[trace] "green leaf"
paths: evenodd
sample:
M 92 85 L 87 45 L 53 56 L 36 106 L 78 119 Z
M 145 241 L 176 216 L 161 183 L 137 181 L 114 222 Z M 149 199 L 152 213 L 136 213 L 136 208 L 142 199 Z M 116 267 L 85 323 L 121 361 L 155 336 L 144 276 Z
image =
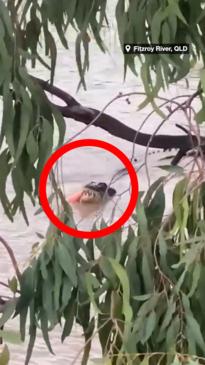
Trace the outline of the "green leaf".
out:
M 142 262 L 142 270 L 143 280 L 146 292 L 152 292 L 154 288 L 154 278 L 153 265 L 151 261 L 150 263 L 149 255 L 148 255 L 145 250 L 143 253 Z
M 196 122 L 200 124 L 204 122 L 205 120 L 205 106 L 203 102 L 203 105 L 201 109 L 195 114 L 195 118 Z M 205 83 L 204 86 L 205 88 Z
M 9 163 L 10 158 L 10 154 L 8 151 L 8 149 L 5 149 L 0 155 L 0 172 L 1 170 L 0 179 L 0 200 L 5 212 L 5 213 L 10 220 L 13 221 L 13 218 L 11 210 L 11 204 L 7 196 L 6 191 L 6 187 L 7 179 L 11 169 L 11 163 Z
M 109 260 L 111 264 L 114 271 L 118 277 L 119 278 L 123 293 L 122 292 L 123 304 L 123 308 L 122 310 L 125 317 L 125 321 L 128 323 L 131 322 L 133 314 L 131 305 L 130 304 L 130 287 L 128 278 L 127 274 L 125 270 L 116 260 L 109 258 Z
M 86 248 L 87 248 L 86 252 L 86 256 L 89 261 L 95 260 L 93 259 L 95 258 L 94 251 L 94 240 L 92 239 L 88 239 L 88 241 L 86 243 Z
M 141 343 L 144 344 L 149 339 L 153 332 L 155 328 L 156 324 L 156 312 L 152 310 L 146 319 L 145 324 L 144 335 L 142 339 L 141 338 Z
M 169 23 L 165 21 L 164 23 L 163 21 L 162 28 L 162 41 L 165 45 L 166 44 L 170 43 L 170 29 L 168 24 Z
M 49 322 L 50 322 L 52 328 L 56 323 L 56 318 L 54 305 L 53 300 L 53 292 L 54 282 L 53 273 L 49 270 L 48 272 L 48 276 L 46 280 L 42 280 L 42 285 L 41 283 L 42 291 L 42 306 L 44 309 Z
M 150 312 L 155 309 L 159 301 L 161 296 L 160 293 L 153 293 L 150 297 L 146 302 L 142 304 L 137 314 L 138 317 L 144 317 Z
M 16 164 L 18 160 L 21 155 L 26 142 L 27 136 L 29 131 L 32 108 L 30 100 L 27 94 L 27 93 L 22 90 L 21 92 L 23 100 L 22 101 L 21 106 L 20 121 L 20 125 L 19 138 L 17 148 L 15 152 L 15 155 L 14 164 Z
M 168 0 L 169 4 L 169 7 L 170 9 L 173 13 L 174 14 L 186 25 L 188 25 L 186 20 L 180 9 L 178 2 L 178 0 Z
M 186 316 L 187 325 L 192 336 L 196 343 L 200 348 L 203 352 L 204 355 L 205 353 L 205 344 L 201 331 L 199 324 L 194 317 L 191 314 Z
M 124 37 L 126 28 L 127 18 L 127 14 L 125 13 L 124 0 L 120 0 L 117 2 L 116 11 L 116 17 L 118 29 L 118 34 L 121 45 L 121 46 L 123 45 L 125 40 Z
M 10 152 L 13 157 L 15 156 L 15 148 L 13 132 L 14 111 L 13 106 L 13 99 L 10 90 L 9 85 L 10 84 L 6 81 L 3 86 L 3 119 L 2 124 L 3 122 L 3 128 L 8 146 Z
M 10 357 L 8 347 L 5 343 L 5 345 L 3 345 L 3 348 L 0 353 L 0 365 L 8 365 L 9 363 Z
M 25 365 L 28 365 L 29 364 L 32 353 L 36 338 L 36 328 L 37 327 L 33 326 L 32 331 L 30 329 L 30 336 L 27 350 L 25 362 Z
M 96 277 L 90 273 L 86 273 L 85 276 L 85 281 L 87 289 L 88 294 L 91 302 L 93 306 L 96 313 L 101 313 L 100 309 L 99 308 L 95 298 L 95 294 L 94 290 L 99 288 L 100 286 L 100 284 Z
M 152 21 L 151 27 L 152 43 L 159 43 L 159 38 L 161 30 L 161 25 L 162 21 L 164 18 L 163 13 L 161 8 L 159 8 L 154 15 Z
M 176 293 L 180 293 L 179 292 L 184 281 L 186 276 L 187 272 L 185 269 L 180 276 L 174 288 L 174 291 L 176 291 Z
M 85 69 L 82 64 L 81 48 L 81 44 L 83 43 L 82 37 L 83 39 L 83 34 L 81 33 L 79 33 L 76 39 L 75 47 L 75 51 L 76 61 L 80 77 L 80 82 L 78 88 L 78 90 L 82 83 L 84 89 L 86 90 L 86 85 L 84 76 L 85 74 Z M 88 49 L 85 56 L 86 58 L 87 56 Z
M 45 254 L 43 251 L 42 253 L 39 257 L 40 270 L 42 277 L 43 280 L 46 280 L 48 276 L 47 263 L 45 258 Z
M 184 171 L 183 167 L 176 165 L 177 166 L 169 165 L 159 165 L 161 166 L 157 166 L 157 167 L 166 171 L 170 173 L 176 173 L 177 175 L 181 175 L 185 172 Z
M 75 261 L 74 263 L 69 253 L 65 246 L 61 243 L 57 244 L 56 253 L 59 264 L 70 280 L 73 285 L 76 286 L 77 284 L 76 265 Z
M 200 78 L 202 87 L 204 92 L 205 92 L 205 68 L 201 70 L 200 71 Z
M 168 263 L 169 257 L 168 253 L 169 253 L 168 249 L 168 245 L 166 240 L 165 239 L 164 234 L 162 234 L 161 229 L 158 236 L 160 259 L 160 267 L 163 271 L 165 274 L 169 276 L 171 280 L 175 281 L 175 277 L 171 269 L 169 262 Z
M 0 328 L 11 318 L 14 312 L 16 307 L 17 299 L 15 298 L 13 299 L 12 299 L 6 302 L 6 304 L 4 306 L 3 313 L 0 319 Z
M 0 83 L 0 87 L 5 80 L 6 80 L 6 83 L 11 77 L 12 60 L 12 56 L 9 55 L 8 51 L 10 51 L 13 45 L 13 44 L 10 43 L 8 37 L 7 37 L 5 42 L 3 38 L 2 39 L 2 35 L 0 35 L 0 48 L 1 66 Z M 0 23 L 1 25 L 1 21 Z
M 34 136 L 34 132 L 35 131 L 31 130 L 28 135 L 28 136 L 26 140 L 26 148 L 30 158 L 30 161 L 33 163 L 37 160 L 39 151 L 38 143 L 35 137 Z
M 69 24 L 72 20 L 75 14 L 76 9 L 78 0 L 70 0 L 69 3 L 66 1 L 64 3 L 66 13 L 67 17 L 67 24 Z
M 66 127 L 65 121 L 61 113 L 56 108 L 52 106 L 52 110 L 54 118 L 58 128 L 58 135 L 59 133 L 58 143 L 57 147 L 59 147 L 63 144 L 65 135 Z
M 166 336 L 166 346 L 168 351 L 173 351 L 173 347 L 175 350 L 176 344 L 176 338 L 179 332 L 180 326 L 180 321 L 178 316 L 176 316 L 170 323 L 167 329 Z
M 32 266 L 33 267 L 27 267 L 21 276 L 20 286 L 21 294 L 17 304 L 17 310 L 16 308 L 17 313 L 21 313 L 22 309 L 23 309 L 29 305 L 33 298 L 34 288 L 34 281 L 35 269 L 34 262 Z
M 54 305 L 56 310 L 58 310 L 60 307 L 60 297 L 62 294 L 61 290 L 62 288 L 62 281 L 63 273 L 61 268 L 57 260 L 55 259 L 53 264 L 54 276 L 54 294 L 53 292 L 54 298 Z
M 154 196 L 151 201 L 148 207 L 146 207 L 145 212 L 147 217 L 148 223 L 150 228 L 152 228 L 156 230 L 161 224 L 165 208 L 165 196 L 163 186 L 162 184 L 156 191 Z
M 60 21 L 56 21 L 58 22 L 55 22 L 57 32 L 62 44 L 66 50 L 67 48 L 68 50 L 68 44 L 66 39 L 65 36 L 64 32 L 62 28 L 62 22 Z
M 143 238 L 143 241 L 146 242 L 146 246 L 149 247 L 150 247 L 151 243 L 150 234 L 148 227 L 148 223 L 147 218 L 145 213 L 145 209 L 139 198 L 137 205 L 136 211 L 137 215 L 137 222 L 139 226 L 139 234 L 140 238 Z
M 201 275 L 201 264 L 199 263 L 194 263 L 194 266 L 192 276 L 192 284 L 189 292 L 188 297 L 192 297 L 197 289 L 199 280 Z
M 173 296 L 172 296 L 168 303 L 167 308 L 167 310 L 164 317 L 163 321 L 161 325 L 160 332 L 166 330 L 166 329 L 169 325 L 173 317 L 174 312 L 175 314 L 176 308 L 176 304 L 173 299 Z
M 49 122 L 49 121 L 42 117 L 41 119 L 42 123 L 42 126 L 40 136 L 39 153 L 39 157 L 37 169 L 39 172 L 40 173 L 44 165 L 47 158 L 48 158 L 52 151 L 53 141 L 53 128 L 52 123 Z
M 156 114 L 157 114 L 163 119 L 167 118 L 166 117 L 166 115 L 164 113 L 158 106 L 153 99 L 150 99 L 150 102 Z M 156 96 L 159 90 L 163 84 L 161 83 L 162 79 L 161 79 L 159 74 L 157 74 L 157 81 L 156 85 L 153 89 L 153 95 Z
M 63 276 L 62 287 L 62 299 L 61 297 L 62 303 L 62 309 L 63 309 L 67 306 L 69 301 L 71 297 L 72 292 L 72 288 L 73 286 L 71 282 L 67 276 L 65 276 L 64 278 Z
M 175 14 L 170 14 L 168 17 L 168 22 L 170 29 L 170 36 L 172 41 L 172 43 L 175 39 L 177 28 L 177 18 Z
M 152 294 L 151 293 L 149 294 L 139 295 L 133 296 L 133 300 L 134 299 L 138 301 L 146 301 L 146 300 L 151 298 Z
M 199 323 L 198 322 L 194 317 L 190 307 L 190 302 L 188 298 L 185 294 L 182 294 L 182 300 L 185 312 L 186 319 L 186 323 L 187 329 L 191 336 L 195 342 L 203 352 L 203 356 L 205 353 L 205 344 L 200 327 Z
M 54 355 L 55 355 L 52 349 L 48 333 L 49 329 L 48 328 L 48 321 L 46 313 L 44 309 L 41 309 L 40 313 L 39 317 L 40 315 L 41 328 L 44 340 L 50 352 Z
M 144 86 L 145 92 L 150 103 L 153 100 L 152 89 L 150 73 L 150 70 L 148 64 L 144 62 L 141 66 L 140 75 Z
M 185 177 L 184 179 L 177 183 L 174 190 L 173 197 L 173 206 L 177 221 L 180 228 L 182 229 L 186 227 L 188 216 L 188 204 L 186 195 L 187 187 L 187 180 Z
M 147 207 L 149 204 L 151 200 L 153 193 L 158 189 L 161 184 L 163 184 L 163 183 L 165 179 L 164 177 L 161 177 L 155 181 L 149 188 L 147 191 L 143 201 L 144 206 Z
M 117 319 L 123 318 L 122 317 L 122 299 L 121 295 L 116 291 L 114 289 L 111 293 L 111 304 L 110 315 L 112 319 L 112 320 Z
M 15 276 L 12 276 L 14 277 L 10 280 L 8 280 L 8 283 L 9 287 L 14 294 L 17 292 L 18 284 L 17 280 Z
M 91 24 L 91 28 L 93 32 L 93 34 L 95 38 L 95 40 L 98 46 L 103 53 L 105 53 L 106 49 L 106 47 L 102 39 L 98 30 L 97 31 L 98 26 L 97 25 L 97 21 L 93 20 L 93 22 Z
M 20 328 L 21 340 L 24 341 L 25 341 L 26 327 L 26 323 L 28 312 L 28 307 L 24 308 L 23 308 L 20 313 Z
M 12 40 L 13 40 L 13 29 L 11 19 L 10 15 L 9 17 L 9 12 L 7 8 L 1 0 L 0 5 L 0 16 L 3 21 L 7 31 L 7 33 Z
M 65 338 L 69 336 L 71 332 L 73 325 L 74 320 L 76 312 L 76 303 L 75 298 L 71 298 L 70 302 L 68 304 L 67 309 L 66 307 L 64 313 L 65 319 L 65 323 L 63 329 L 62 335 L 61 337 L 61 341 L 64 342 Z
M 101 256 L 99 260 L 99 266 L 102 271 L 103 275 L 107 278 L 109 279 L 112 284 L 113 288 L 115 286 L 116 282 L 116 276 L 112 269 L 111 263 L 110 263 L 108 258 L 104 256 Z
M 28 219 L 25 208 L 24 201 L 24 195 L 25 189 L 29 196 L 29 194 L 31 190 L 30 183 L 29 185 L 28 179 L 25 179 L 25 172 L 23 172 L 22 167 L 22 165 L 17 165 L 12 171 L 12 181 L 14 190 L 16 194 L 14 206 L 15 206 L 15 203 L 22 213 L 24 218 L 27 225 L 29 225 Z
M 54 38 L 53 37 L 52 35 L 48 30 L 47 35 L 47 40 L 50 51 L 51 61 L 51 84 L 53 84 L 55 72 L 57 56 L 57 50 Z

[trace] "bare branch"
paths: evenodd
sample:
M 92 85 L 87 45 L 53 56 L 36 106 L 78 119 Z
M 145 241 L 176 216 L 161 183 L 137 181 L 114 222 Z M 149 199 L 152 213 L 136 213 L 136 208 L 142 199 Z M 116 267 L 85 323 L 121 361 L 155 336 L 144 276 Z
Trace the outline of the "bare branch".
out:
M 0 241 L 7 251 L 12 263 L 17 277 L 20 282 L 21 276 L 21 274 L 19 269 L 18 266 L 15 256 L 13 251 L 7 242 L 0 236 Z
M 9 285 L 1 281 L 0 280 L 0 285 L 5 287 L 8 288 L 9 288 Z
M 88 125 L 93 125 L 102 129 L 117 137 L 133 143 L 147 147 L 148 146 L 154 148 L 166 150 L 174 148 L 180 150 L 177 157 L 178 158 L 171 162 L 174 164 L 179 162 L 180 156 L 183 157 L 186 151 L 193 149 L 193 146 L 198 146 L 198 139 L 194 134 L 186 135 L 154 135 L 140 132 L 127 126 L 115 118 L 105 113 L 93 108 L 84 107 L 66 92 L 57 87 L 52 85 L 45 81 L 38 78 L 32 77 L 32 79 L 38 82 L 44 90 L 58 97 L 67 104 L 63 106 L 52 104 L 61 112 L 64 117 L 70 118 Z M 189 107 L 194 98 L 201 94 L 202 90 L 198 89 L 193 95 L 185 95 L 182 97 L 187 97 L 189 105 L 183 102 L 180 107 Z M 144 95 L 144 93 L 139 93 L 128 93 L 124 95 L 120 95 L 114 98 L 113 101 L 121 97 L 126 97 L 134 94 L 139 95 Z M 203 145 L 205 142 L 205 138 L 201 136 L 201 141 L 202 149 L 205 149 Z M 159 99 L 165 99 L 159 97 Z

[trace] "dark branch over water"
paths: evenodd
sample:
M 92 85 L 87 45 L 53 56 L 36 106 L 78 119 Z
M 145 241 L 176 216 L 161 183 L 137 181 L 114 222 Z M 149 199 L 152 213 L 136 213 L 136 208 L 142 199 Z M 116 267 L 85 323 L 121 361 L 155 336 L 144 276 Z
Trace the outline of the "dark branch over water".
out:
M 66 92 L 59 88 L 39 78 L 33 77 L 33 79 L 39 83 L 44 90 L 64 101 L 66 105 L 62 106 L 54 104 L 57 109 L 61 112 L 64 117 L 70 118 L 88 125 L 97 117 L 96 121 L 92 125 L 100 128 L 110 133 L 111 135 L 142 146 L 148 146 L 154 148 L 166 150 L 169 149 L 174 149 L 178 150 L 175 157 L 172 161 L 172 164 L 177 164 L 186 153 L 196 147 L 200 147 L 205 154 L 205 137 L 200 137 L 200 146 L 199 143 L 199 138 L 191 133 L 183 135 L 168 135 L 160 134 L 154 135 L 140 132 L 132 128 L 127 126 L 116 118 L 111 116 L 106 113 L 102 113 L 98 110 L 93 108 L 84 107 L 75 99 Z M 203 91 L 199 89 L 187 99 L 189 104 Z

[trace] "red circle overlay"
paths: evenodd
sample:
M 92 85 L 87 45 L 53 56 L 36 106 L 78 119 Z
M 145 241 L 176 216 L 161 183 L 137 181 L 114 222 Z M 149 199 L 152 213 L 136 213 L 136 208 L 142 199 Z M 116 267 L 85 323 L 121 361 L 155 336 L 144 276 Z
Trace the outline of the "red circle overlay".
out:
M 110 234 L 117 230 L 128 220 L 136 206 L 138 197 L 139 189 L 138 184 L 138 180 L 136 172 L 132 164 L 125 154 L 117 148 L 111 144 L 104 141 L 93 139 L 85 139 L 72 142 L 62 146 L 50 156 L 45 165 L 43 169 L 40 177 L 39 188 L 39 198 L 43 209 L 46 214 L 52 223 L 60 230 L 72 236 L 79 238 L 99 238 Z M 52 168 L 56 161 L 66 153 L 77 148 L 82 147 L 88 147 L 88 146 L 101 148 L 115 155 L 123 164 L 127 170 L 130 178 L 131 184 L 131 195 L 129 203 L 125 211 L 119 219 L 114 223 L 108 227 L 102 229 L 97 231 L 83 231 L 72 228 L 63 223 L 54 213 L 50 206 L 47 196 L 46 186 L 49 174 Z

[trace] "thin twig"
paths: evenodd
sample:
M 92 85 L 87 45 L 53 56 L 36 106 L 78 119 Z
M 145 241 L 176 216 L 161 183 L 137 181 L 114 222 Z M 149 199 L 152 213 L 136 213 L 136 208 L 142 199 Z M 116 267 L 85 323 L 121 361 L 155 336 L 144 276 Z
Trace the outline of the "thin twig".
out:
M 13 251 L 7 242 L 0 236 L 0 241 L 7 251 L 12 263 L 17 277 L 20 283 L 21 277 L 21 273 L 19 269 L 18 264 L 17 262 Z
M 0 285 L 5 287 L 8 288 L 9 288 L 9 285 L 1 281 L 0 280 Z
M 95 336 L 103 327 L 107 325 L 110 320 L 110 318 L 109 318 L 92 334 L 92 335 L 85 343 L 85 344 L 78 352 L 73 360 L 70 365 L 74 365 L 79 357 L 83 351 L 86 345 L 92 341 Z

